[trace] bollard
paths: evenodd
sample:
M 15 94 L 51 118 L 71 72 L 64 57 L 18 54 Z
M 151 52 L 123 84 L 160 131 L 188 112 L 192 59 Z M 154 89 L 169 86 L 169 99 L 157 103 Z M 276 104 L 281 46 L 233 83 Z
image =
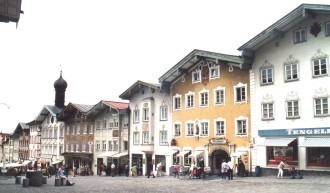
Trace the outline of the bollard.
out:
M 23 179 L 23 187 L 29 187 L 29 179 L 27 178 L 25 179 Z
M 43 184 L 47 184 L 47 176 L 43 176 Z
M 59 178 L 55 178 L 55 186 L 61 186 L 61 179 Z
M 21 176 L 17 176 L 16 179 L 15 183 L 17 184 L 21 184 Z

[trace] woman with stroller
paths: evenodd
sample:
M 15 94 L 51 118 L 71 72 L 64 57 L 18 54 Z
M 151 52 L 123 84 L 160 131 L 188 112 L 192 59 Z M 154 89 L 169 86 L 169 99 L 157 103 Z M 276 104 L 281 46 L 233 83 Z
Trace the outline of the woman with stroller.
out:
M 289 167 L 288 166 L 284 161 L 286 160 L 281 160 L 278 166 L 279 171 L 278 172 L 277 178 L 279 179 L 283 179 L 283 170 L 285 166 Z

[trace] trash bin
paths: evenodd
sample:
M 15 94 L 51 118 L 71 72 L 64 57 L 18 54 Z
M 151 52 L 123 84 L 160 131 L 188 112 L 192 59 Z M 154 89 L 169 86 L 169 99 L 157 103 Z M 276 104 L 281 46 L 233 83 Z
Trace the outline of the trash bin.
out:
M 256 166 L 255 169 L 255 175 L 256 177 L 261 176 L 261 167 L 260 166 Z

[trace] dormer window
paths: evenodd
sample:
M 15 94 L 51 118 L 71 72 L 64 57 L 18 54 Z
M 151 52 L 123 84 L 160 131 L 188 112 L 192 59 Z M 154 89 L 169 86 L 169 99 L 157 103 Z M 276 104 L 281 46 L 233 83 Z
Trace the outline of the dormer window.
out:
M 220 74 L 219 76 L 220 72 L 219 74 L 220 70 L 219 65 L 218 66 L 214 66 L 210 67 L 209 71 L 210 73 L 210 79 L 212 79 L 219 78 Z
M 307 41 L 307 35 L 306 28 L 302 28 L 304 29 L 299 29 L 294 31 L 294 42 L 295 44 L 305 42 Z
M 197 70 L 193 72 L 192 73 L 192 82 L 195 83 L 201 82 L 201 70 Z

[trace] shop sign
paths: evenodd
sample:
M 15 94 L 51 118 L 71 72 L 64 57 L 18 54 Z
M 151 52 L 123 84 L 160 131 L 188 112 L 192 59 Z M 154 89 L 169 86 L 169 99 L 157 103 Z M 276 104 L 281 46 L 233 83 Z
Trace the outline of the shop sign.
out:
M 305 128 L 287 129 L 283 129 L 265 130 L 259 130 L 258 132 L 259 136 L 263 137 L 274 136 L 315 136 L 326 135 L 330 135 L 330 128 L 328 127 L 324 128 Z
M 212 138 L 210 141 L 210 143 L 215 144 L 226 144 L 226 139 L 224 138 Z

